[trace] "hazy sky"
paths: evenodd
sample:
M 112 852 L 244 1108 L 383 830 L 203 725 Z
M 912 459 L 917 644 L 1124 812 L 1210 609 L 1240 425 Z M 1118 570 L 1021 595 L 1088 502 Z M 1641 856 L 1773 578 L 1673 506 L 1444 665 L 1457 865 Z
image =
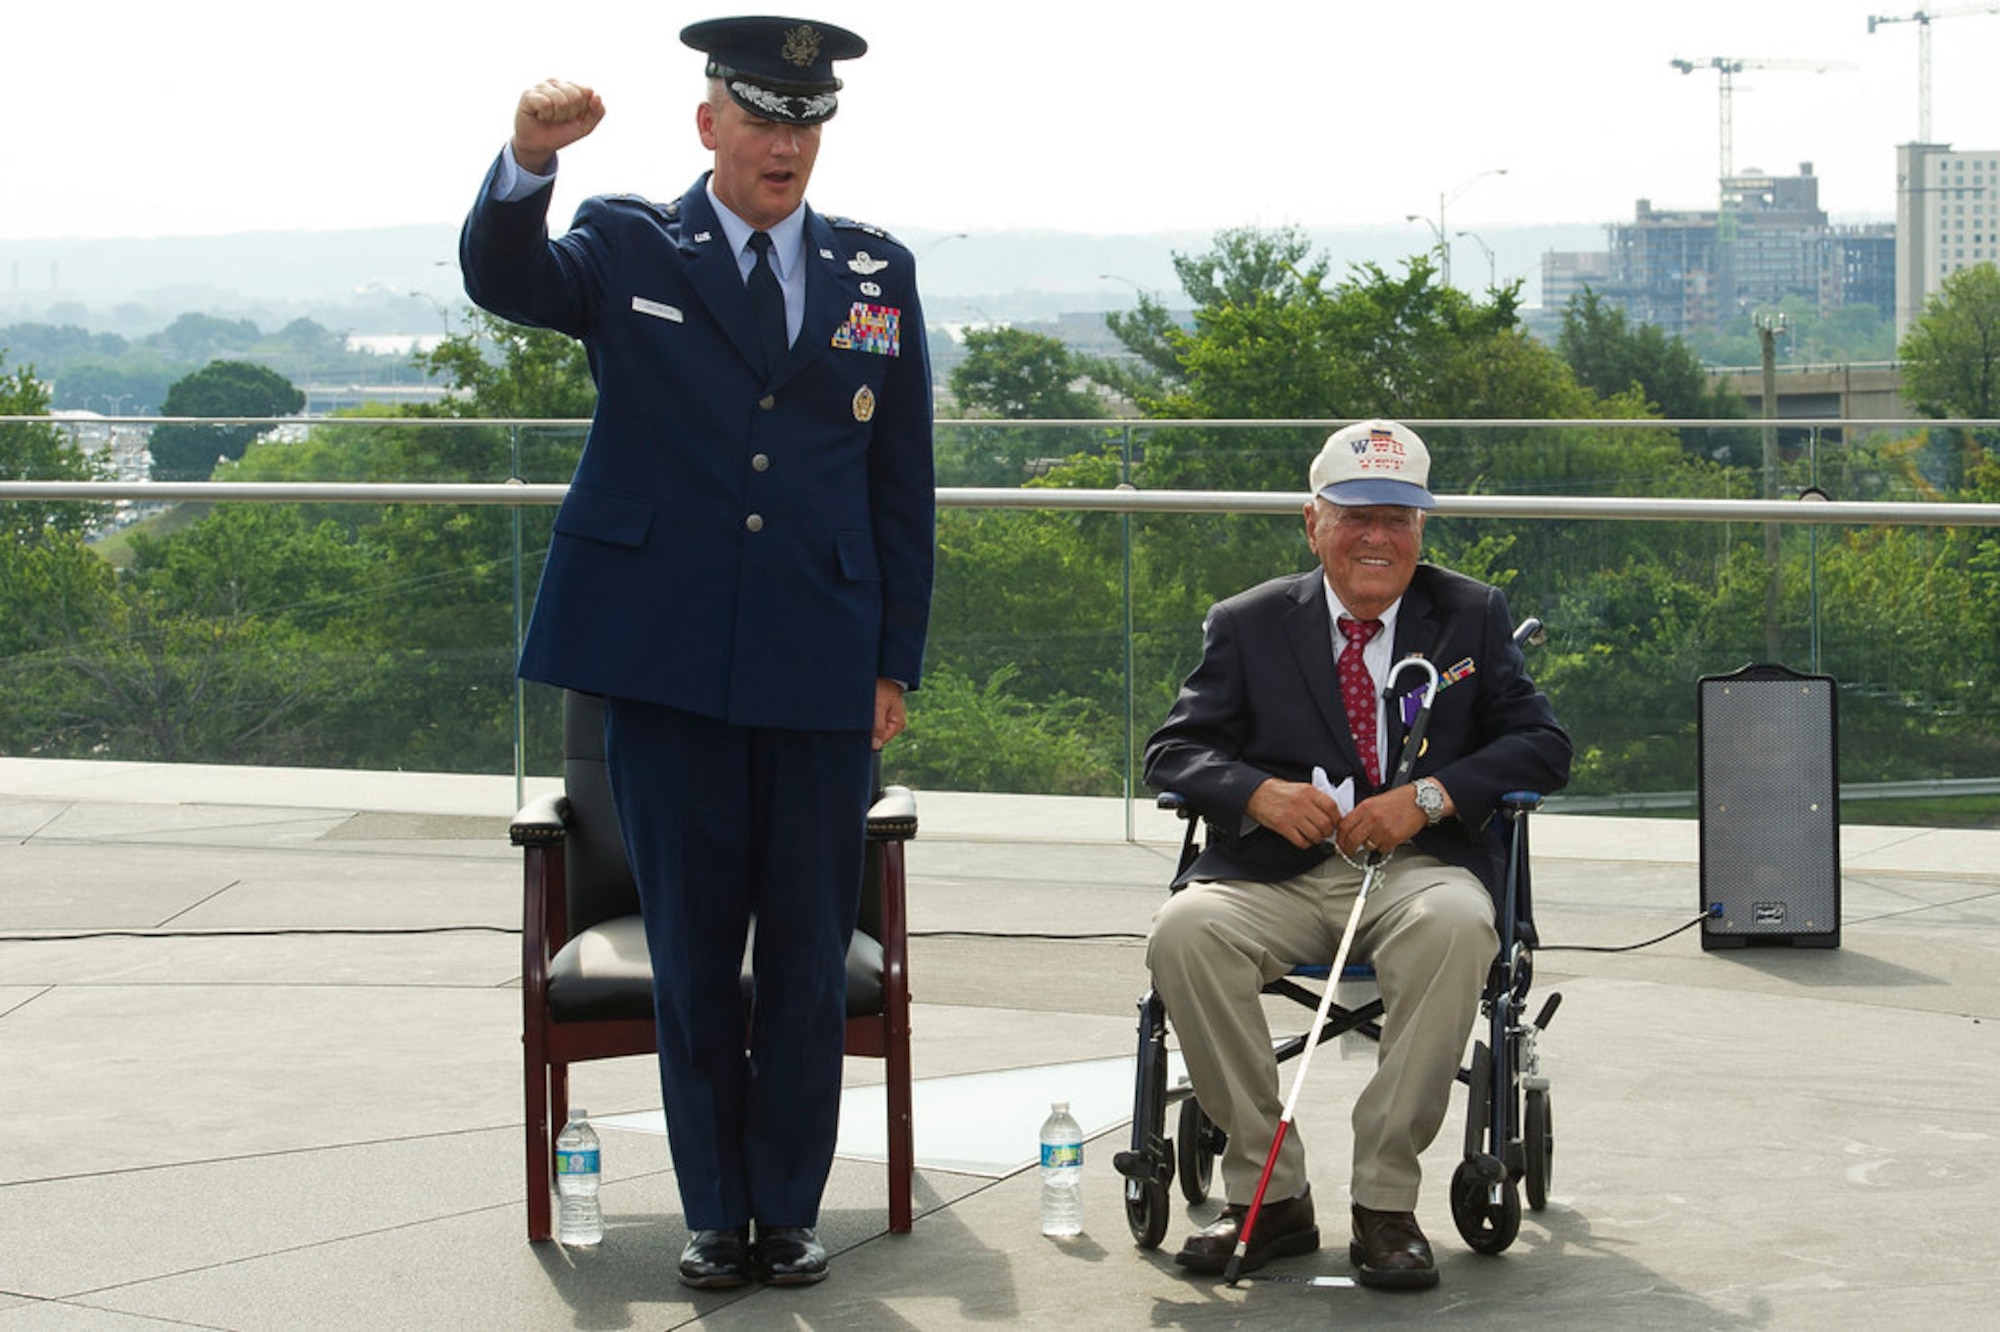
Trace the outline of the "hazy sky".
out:
M 872 44 L 867 57 L 841 67 L 848 84 L 810 192 L 816 206 L 900 228 L 1145 232 L 1245 225 L 1378 226 L 1447 206 L 1447 228 L 1625 220 L 1641 195 L 1663 208 L 1712 205 L 1718 161 L 1718 73 L 1675 71 L 1670 59 L 1846 60 L 1856 68 L 1830 73 L 1751 69 L 1735 75 L 1734 163 L 1789 174 L 1811 160 L 1828 210 L 1849 217 L 1893 215 L 1894 145 L 1917 137 L 1918 24 L 1867 31 L 1873 9 L 1841 0 L 1253 0 L 1206 4 L 1112 0 L 826 0 L 805 6 L 783 8 L 854 28 Z M 449 221 L 461 216 L 525 86 L 552 73 L 596 86 L 610 111 L 597 135 L 565 154 L 557 218 L 590 192 L 678 195 L 706 163 L 692 127 L 701 59 L 676 40 L 683 23 L 731 10 L 712 4 L 404 0 L 278 5 L 266 0 L 39 0 L 12 7 L 4 26 L 13 145 L 0 201 L 0 239 L 200 234 Z M 2000 13 L 1933 22 L 1933 137 L 1966 149 L 2000 145 Z

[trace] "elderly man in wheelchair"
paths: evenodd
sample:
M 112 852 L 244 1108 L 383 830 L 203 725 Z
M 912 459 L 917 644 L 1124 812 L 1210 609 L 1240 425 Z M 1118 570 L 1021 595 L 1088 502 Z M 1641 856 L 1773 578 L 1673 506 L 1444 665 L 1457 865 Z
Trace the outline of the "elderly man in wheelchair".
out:
M 1416 1220 L 1421 1154 L 1439 1131 L 1496 948 L 1495 907 L 1503 875 L 1502 843 L 1489 824 L 1508 792 L 1558 790 L 1568 778 L 1571 743 L 1526 671 L 1503 595 L 1495 588 L 1419 560 L 1430 495 L 1428 448 L 1412 429 L 1377 419 L 1335 432 L 1312 464 L 1304 528 L 1320 568 L 1270 581 L 1214 605 L 1205 622 L 1202 656 L 1146 751 L 1145 781 L 1156 791 L 1176 791 L 1209 827 L 1205 849 L 1183 868 L 1151 928 L 1148 956 L 1154 986 L 1176 1028 L 1196 1099 L 1227 1140 L 1220 1159 L 1226 1205 L 1219 1218 L 1187 1239 L 1175 1261 L 1197 1273 L 1231 1272 L 1254 1192 L 1261 1204 L 1239 1270 L 1320 1247 L 1301 1139 L 1279 1131 L 1284 1108 L 1260 990 L 1296 967 L 1335 956 L 1371 857 L 1382 861 L 1357 920 L 1352 956 L 1373 964 L 1384 1005 L 1377 1068 L 1352 1110 L 1351 1260 L 1363 1285 L 1408 1290 L 1436 1285 L 1435 1257 Z M 1437 671 L 1411 781 L 1389 786 L 1418 700 L 1384 697 L 1396 662 L 1422 655 Z

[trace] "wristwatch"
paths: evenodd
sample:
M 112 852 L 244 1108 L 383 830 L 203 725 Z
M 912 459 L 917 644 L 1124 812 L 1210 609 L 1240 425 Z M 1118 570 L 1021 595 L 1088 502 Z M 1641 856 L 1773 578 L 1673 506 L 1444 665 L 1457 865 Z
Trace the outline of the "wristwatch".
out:
M 1435 825 L 1444 818 L 1445 792 L 1441 785 L 1434 779 L 1427 777 L 1418 780 L 1414 786 L 1414 797 L 1417 808 L 1424 813 L 1429 824 Z

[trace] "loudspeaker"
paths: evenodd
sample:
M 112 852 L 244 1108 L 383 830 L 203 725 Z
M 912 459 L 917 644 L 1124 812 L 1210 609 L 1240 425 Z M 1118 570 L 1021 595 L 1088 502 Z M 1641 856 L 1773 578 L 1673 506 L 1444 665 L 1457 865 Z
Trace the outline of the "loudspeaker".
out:
M 1829 676 L 1801 674 L 1781 665 L 1762 664 L 1699 679 L 1700 879 L 1703 950 L 1758 945 L 1838 947 L 1840 931 L 1839 823 L 1834 681 Z

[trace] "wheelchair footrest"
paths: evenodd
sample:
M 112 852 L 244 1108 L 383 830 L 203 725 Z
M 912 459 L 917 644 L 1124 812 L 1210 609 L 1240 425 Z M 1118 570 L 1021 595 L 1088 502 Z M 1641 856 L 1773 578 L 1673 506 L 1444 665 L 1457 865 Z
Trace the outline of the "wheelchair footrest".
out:
M 1144 1181 L 1155 1181 L 1163 1186 L 1171 1182 L 1173 1171 L 1171 1162 L 1164 1160 L 1151 1160 L 1145 1153 L 1128 1150 L 1117 1152 L 1113 1158 L 1113 1167 L 1122 1177 Z

